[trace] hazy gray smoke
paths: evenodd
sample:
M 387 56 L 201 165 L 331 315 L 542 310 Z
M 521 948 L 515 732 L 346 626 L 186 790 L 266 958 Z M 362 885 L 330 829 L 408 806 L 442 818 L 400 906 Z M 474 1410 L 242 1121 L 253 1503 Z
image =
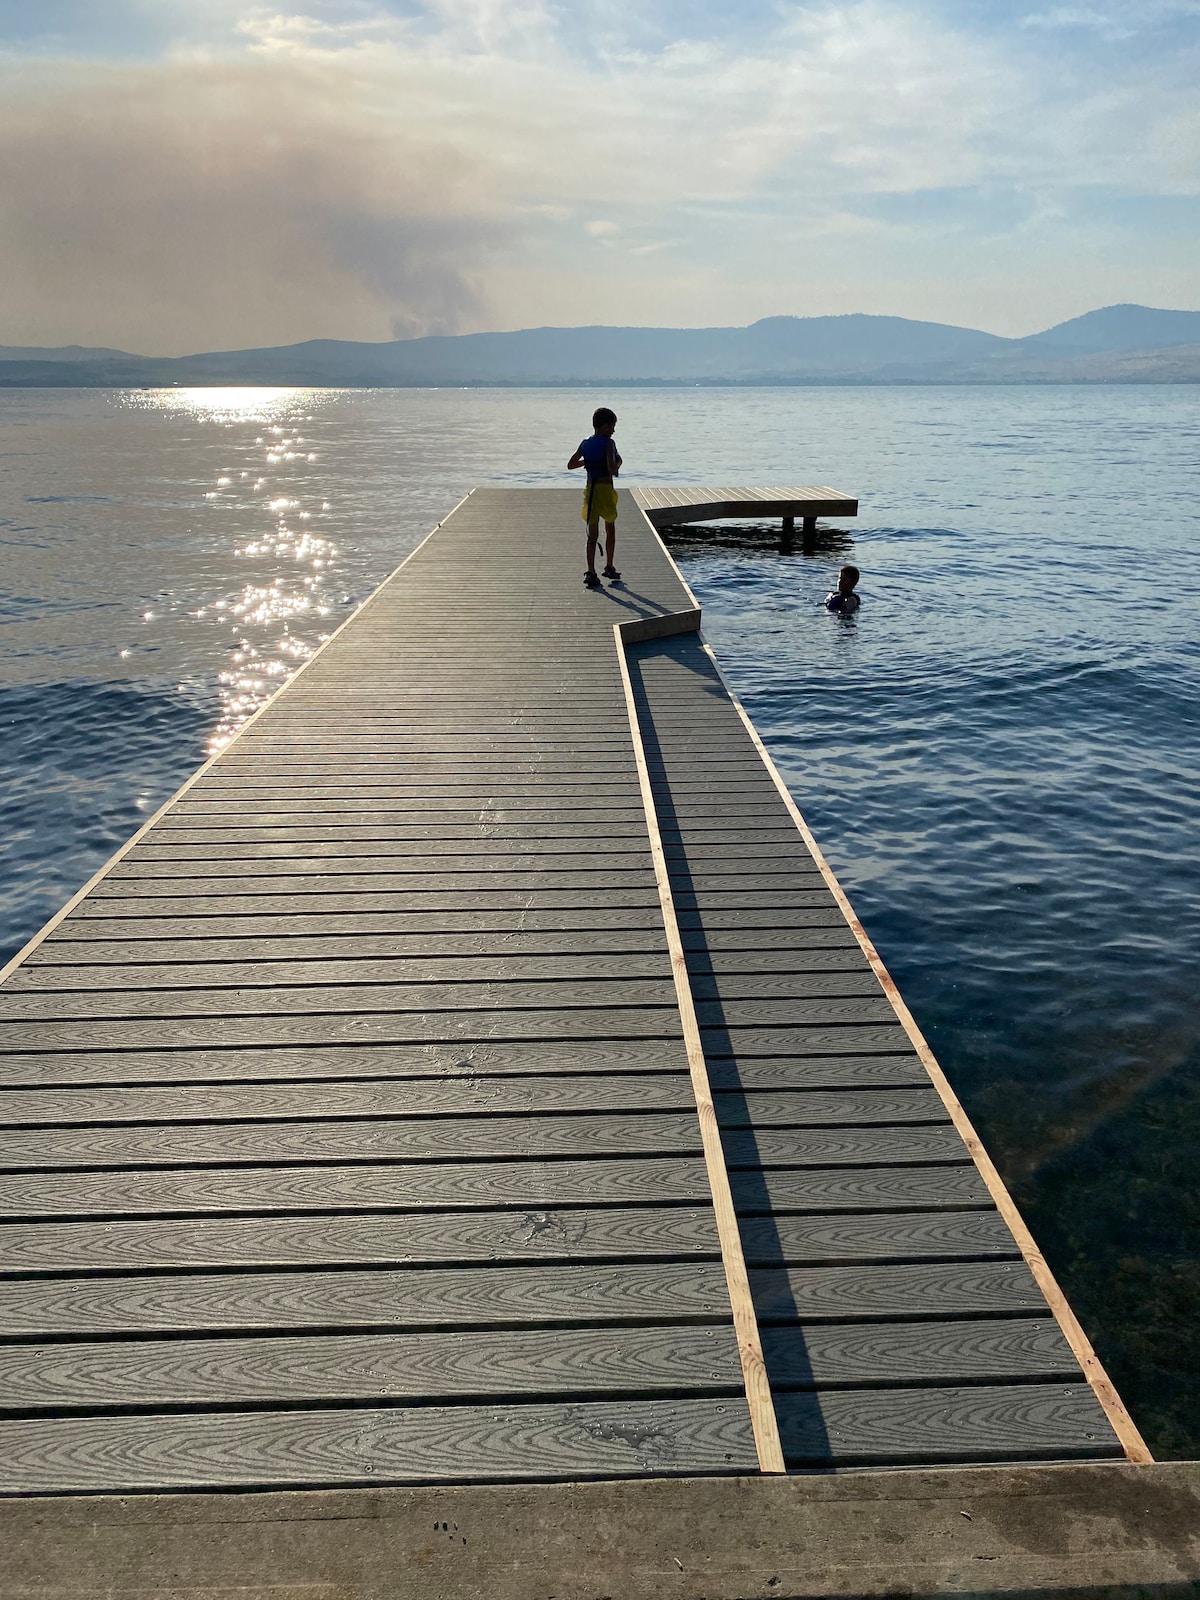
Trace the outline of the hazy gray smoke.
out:
M 380 340 L 397 328 L 407 333 L 455 330 L 479 308 L 474 283 L 489 252 L 505 236 L 482 165 L 427 133 L 355 96 L 353 81 L 305 62 L 274 59 L 232 63 L 188 62 L 141 68 L 75 68 L 10 88 L 0 109 L 0 343 L 49 344 L 73 337 L 148 353 L 274 344 L 317 335 Z

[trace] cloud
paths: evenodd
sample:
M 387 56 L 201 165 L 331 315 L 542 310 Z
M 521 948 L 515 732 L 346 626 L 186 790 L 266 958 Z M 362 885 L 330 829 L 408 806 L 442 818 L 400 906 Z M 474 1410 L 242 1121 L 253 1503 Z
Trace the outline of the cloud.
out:
M 677 16 L 675 37 L 622 29 L 618 4 L 603 27 L 548 0 L 429 0 L 392 11 L 365 0 L 313 0 L 296 12 L 215 0 L 142 0 L 119 11 L 126 27 L 139 9 L 176 31 L 146 59 L 12 58 L 0 70 L 0 269 L 5 285 L 3 343 L 90 342 L 168 350 L 538 323 L 562 305 L 578 320 L 739 319 L 762 311 L 831 309 L 829 284 L 863 282 L 863 249 L 878 283 L 897 285 L 892 301 L 859 308 L 893 310 L 923 274 L 930 287 L 925 314 L 942 315 L 946 271 L 966 275 L 1017 270 L 1018 253 L 1037 282 L 1080 241 L 1075 197 L 1084 192 L 1200 195 L 1195 133 L 1195 43 L 1098 70 L 1093 56 L 1046 50 L 1038 29 L 1065 26 L 1066 7 L 986 34 L 919 0 L 760 5 L 753 28 L 715 34 L 709 5 L 693 38 L 678 31 L 688 7 L 651 4 L 656 17 Z M 1097 0 L 1083 9 L 1117 23 L 1128 7 Z M 1146 0 L 1164 15 L 1180 16 L 1194 0 Z M 596 278 L 599 239 L 607 271 Z
M 1200 17 L 1200 0 L 1104 0 L 1098 4 L 1052 6 L 1044 11 L 1028 13 L 1017 20 L 1020 27 L 1052 31 L 1076 30 L 1093 32 L 1106 42 L 1121 43 L 1140 35 L 1167 27 L 1176 22 L 1193 22 Z

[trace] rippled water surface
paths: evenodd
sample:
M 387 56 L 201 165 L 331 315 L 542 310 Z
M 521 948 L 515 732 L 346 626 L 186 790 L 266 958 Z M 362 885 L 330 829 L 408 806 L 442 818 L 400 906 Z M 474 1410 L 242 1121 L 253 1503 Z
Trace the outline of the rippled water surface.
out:
M 706 631 L 992 1152 L 1151 1444 L 1163 1455 L 1200 1452 L 1200 1361 L 1193 1329 L 1200 1302 L 1200 854 L 1196 825 L 1200 753 L 1200 588 L 1195 507 L 1200 486 L 1200 389 L 1096 388 L 626 391 L 615 396 L 627 482 L 828 482 L 863 497 L 860 519 L 788 555 L 740 530 L 675 546 L 706 611 Z M 0 391 L 0 956 L 10 955 L 476 483 L 556 483 L 600 395 L 567 391 Z M 819 604 L 843 559 L 862 567 L 864 607 L 855 619 L 829 617 Z

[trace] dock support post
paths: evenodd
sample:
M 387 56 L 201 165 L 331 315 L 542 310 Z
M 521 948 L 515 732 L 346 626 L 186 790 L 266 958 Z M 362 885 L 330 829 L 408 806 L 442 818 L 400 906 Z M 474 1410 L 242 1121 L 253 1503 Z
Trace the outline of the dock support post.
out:
M 804 516 L 802 524 L 802 532 L 804 537 L 810 537 L 816 534 L 817 528 L 817 520 L 816 516 Z
M 791 515 L 785 515 L 782 520 L 782 536 L 785 541 L 791 540 L 794 535 L 795 529 L 795 518 Z

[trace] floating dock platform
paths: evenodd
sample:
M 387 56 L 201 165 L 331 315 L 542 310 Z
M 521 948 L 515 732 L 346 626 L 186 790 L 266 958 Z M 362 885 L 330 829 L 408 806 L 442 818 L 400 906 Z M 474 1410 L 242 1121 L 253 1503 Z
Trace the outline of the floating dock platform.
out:
M 11 964 L 0 989 L 0 1495 L 29 1496 L 807 1474 L 854 1469 L 1150 1460 L 1144 1445 L 700 632 L 698 605 L 646 519 L 621 494 L 620 586 L 583 589 L 578 495 L 570 489 L 474 491 L 215 759 L 208 763 Z
M 801 519 L 803 535 L 815 534 L 818 517 L 856 517 L 859 501 L 827 485 L 776 487 L 696 487 L 672 485 L 632 489 L 632 499 L 653 527 L 661 529 L 707 521 L 744 518 L 780 518 L 785 538 L 793 534 L 797 517 Z

